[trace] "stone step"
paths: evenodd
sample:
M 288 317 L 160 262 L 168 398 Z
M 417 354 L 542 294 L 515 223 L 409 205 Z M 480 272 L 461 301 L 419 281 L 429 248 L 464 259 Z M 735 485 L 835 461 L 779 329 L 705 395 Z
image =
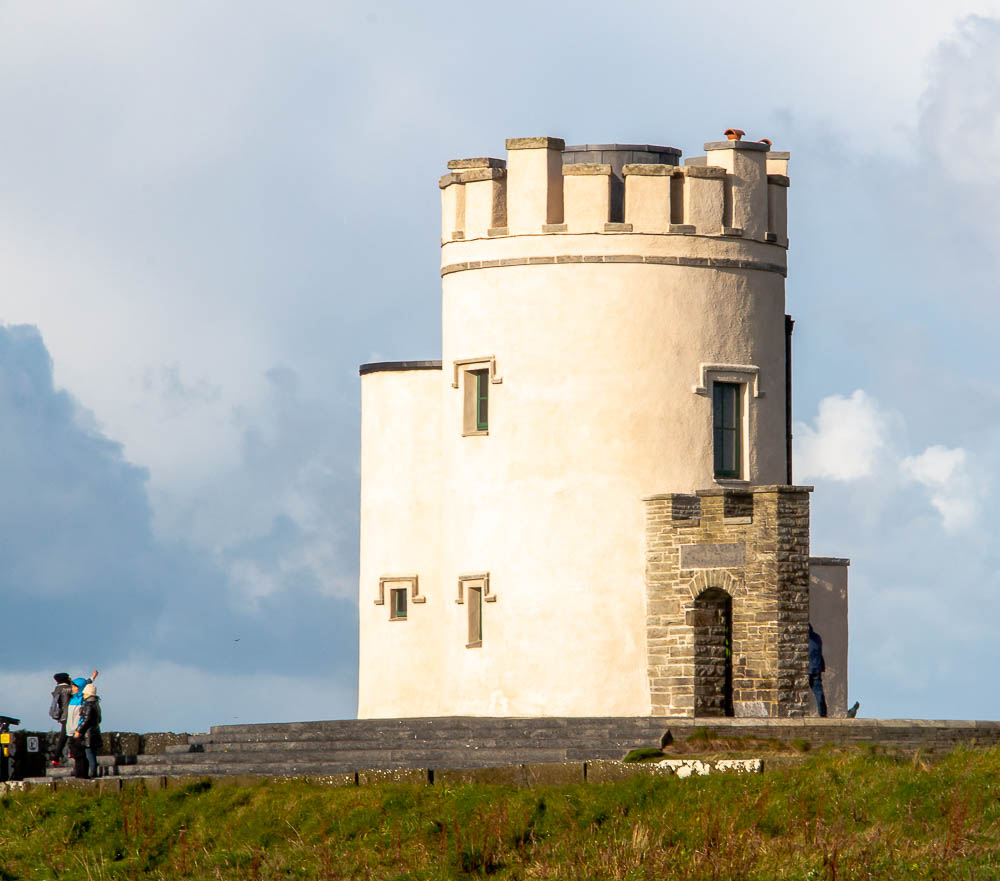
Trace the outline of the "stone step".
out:
M 366 720 L 339 722 L 297 723 L 285 725 L 218 726 L 200 743 L 362 740 L 387 744 L 402 741 L 511 738 L 554 739 L 563 742 L 612 738 L 623 740 L 658 738 L 668 727 L 677 738 L 686 736 L 698 727 L 714 728 L 719 736 L 789 739 L 802 738 L 816 743 L 898 739 L 964 741 L 974 734 L 983 739 L 1000 739 L 1000 726 L 996 723 L 972 723 L 956 725 L 945 723 L 911 722 L 893 723 L 877 720 L 764 720 L 713 718 L 679 719 L 655 718 L 611 720 L 574 719 L 552 720 L 498 720 L 476 719 L 444 720 Z
M 165 746 L 163 750 L 164 753 L 169 755 L 178 754 L 183 754 L 204 751 L 200 744 L 189 743 L 187 744 L 173 744 Z
M 653 726 L 571 726 L 560 728 L 530 728 L 513 729 L 499 726 L 452 726 L 436 729 L 395 727 L 387 730 L 365 727 L 284 731 L 271 729 L 245 731 L 221 731 L 193 742 L 204 746 L 229 743 L 332 742 L 340 741 L 385 744 L 445 741 L 505 742 L 546 741 L 563 743 L 571 741 L 588 742 L 610 739 L 627 740 L 658 738 L 667 727 L 661 724 Z
M 216 766 L 240 766 L 258 763 L 308 762 L 321 764 L 332 762 L 348 765 L 353 769 L 383 767 L 390 763 L 395 767 L 457 767 L 478 766 L 484 763 L 510 764 L 559 762 L 566 760 L 566 749 L 517 747 L 512 749 L 486 750 L 455 748 L 388 750 L 375 749 L 342 751 L 295 750 L 278 752 L 258 751 L 236 751 L 225 753 L 162 754 L 136 757 L 136 767 L 150 769 L 171 766 L 182 767 L 212 764 Z M 617 758 L 621 758 L 621 750 L 603 750 L 612 753 Z M 583 748 L 580 752 L 596 752 Z
M 239 775 L 279 776 L 352 774 L 367 769 L 419 769 L 449 770 L 526 764 L 548 764 L 622 758 L 631 748 L 656 745 L 667 728 L 679 742 L 699 728 L 711 728 L 717 737 L 801 740 L 811 744 L 872 742 L 887 747 L 941 749 L 968 742 L 987 744 L 1000 742 L 1000 722 L 932 722 L 905 720 L 670 718 L 659 717 L 502 719 L 463 717 L 444 719 L 339 720 L 296 723 L 215 726 L 211 732 L 188 736 L 187 743 L 166 743 L 162 752 L 137 756 L 100 756 L 100 773 L 108 776 Z M 72 773 L 67 769 L 50 769 L 54 778 Z
M 456 719 L 416 720 L 367 720 L 234 726 L 214 726 L 209 737 L 216 741 L 226 740 L 333 739 L 340 737 L 407 736 L 445 738 L 461 731 L 479 734 L 509 732 L 520 735 L 544 736 L 547 731 L 556 736 L 569 730 L 614 731 L 648 731 L 664 727 L 661 721 L 573 719 L 550 720 L 490 719 Z
M 645 733 L 611 734 L 582 732 L 574 737 L 565 733 L 558 736 L 533 737 L 501 736 L 479 737 L 460 736 L 433 738 L 386 737 L 374 738 L 286 740 L 267 740 L 207 742 L 193 747 L 188 751 L 199 750 L 212 753 L 231 751 L 261 751 L 272 750 L 285 751 L 301 749 L 352 750 L 363 749 L 421 749 L 448 748 L 459 745 L 469 748 L 511 748 L 523 746 L 536 747 L 561 748 L 599 743 L 627 748 L 658 743 L 660 732 L 650 735 Z
M 167 764 L 160 766 L 130 766 L 119 769 L 121 777 L 198 776 L 222 776 L 226 775 L 257 776 L 318 776 L 338 774 L 353 774 L 358 770 L 353 763 L 323 762 L 290 762 L 265 762 L 245 763 L 238 765 L 222 765 L 212 762 L 181 764 Z M 388 769 L 403 768 L 408 766 L 387 764 L 382 766 Z

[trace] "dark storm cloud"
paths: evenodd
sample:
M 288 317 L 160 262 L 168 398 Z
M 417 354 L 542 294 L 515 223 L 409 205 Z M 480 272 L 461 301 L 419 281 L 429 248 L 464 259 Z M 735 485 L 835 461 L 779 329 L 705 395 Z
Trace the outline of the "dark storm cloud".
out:
M 0 487 L 0 539 L 5 551 L 0 557 L 0 584 L 8 600 L 68 605 L 86 597 L 116 606 L 155 604 L 154 565 L 155 550 L 150 527 L 151 513 L 146 493 L 147 472 L 125 461 L 121 446 L 96 431 L 92 417 L 69 394 L 54 387 L 51 360 L 38 331 L 30 326 L 0 327 Z M 30 631 L 20 630 L 22 637 L 31 641 Z M 58 617 L 52 627 L 64 628 Z
M 291 516 L 275 516 L 269 529 L 216 554 L 155 538 L 144 470 L 126 461 L 121 446 L 99 432 L 92 417 L 72 396 L 54 386 L 51 359 L 36 327 L 0 326 L 0 590 L 0 614 L 6 624 L 2 649 L 5 669 L 65 668 L 67 656 L 90 658 L 101 667 L 127 659 L 152 664 L 162 660 L 221 673 L 292 675 L 322 674 L 353 684 L 357 639 L 357 614 L 353 602 L 325 591 L 314 570 L 304 565 L 281 565 L 307 538 Z M 277 370 L 272 377 L 281 402 L 280 415 L 299 440 L 290 458 L 306 458 L 308 418 L 296 416 L 294 377 Z M 277 579 L 272 593 L 251 597 L 228 574 L 241 562 Z M 247 429 L 247 467 L 273 472 L 282 460 L 266 442 Z M 282 482 L 274 473 L 260 489 Z

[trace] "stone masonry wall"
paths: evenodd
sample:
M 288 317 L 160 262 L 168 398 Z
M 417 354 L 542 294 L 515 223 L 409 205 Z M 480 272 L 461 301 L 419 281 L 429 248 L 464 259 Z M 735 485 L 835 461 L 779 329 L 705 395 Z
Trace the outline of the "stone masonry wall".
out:
M 646 564 L 648 673 L 653 716 L 695 716 L 696 679 L 714 670 L 715 665 L 695 664 L 696 628 L 706 614 L 695 607 L 696 597 L 711 589 L 724 591 L 732 600 L 732 697 L 735 716 L 764 717 L 804 716 L 808 710 L 809 521 L 809 487 L 764 486 L 741 490 L 711 489 L 692 494 L 665 494 L 646 498 Z M 702 681 L 696 690 L 702 695 L 707 689 Z

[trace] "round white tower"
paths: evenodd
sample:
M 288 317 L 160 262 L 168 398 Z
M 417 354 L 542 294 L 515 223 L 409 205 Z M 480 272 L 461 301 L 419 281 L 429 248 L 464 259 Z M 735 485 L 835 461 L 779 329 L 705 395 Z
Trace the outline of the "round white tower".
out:
M 565 145 L 555 137 L 507 140 L 508 159 L 455 159 L 442 181 L 443 361 L 364 366 L 363 383 L 360 716 L 445 715 L 642 715 L 650 712 L 643 497 L 658 493 L 788 483 L 785 303 L 787 154 L 771 152 L 768 144 L 736 139 L 705 144 L 706 155 L 678 165 L 678 149 L 645 145 Z

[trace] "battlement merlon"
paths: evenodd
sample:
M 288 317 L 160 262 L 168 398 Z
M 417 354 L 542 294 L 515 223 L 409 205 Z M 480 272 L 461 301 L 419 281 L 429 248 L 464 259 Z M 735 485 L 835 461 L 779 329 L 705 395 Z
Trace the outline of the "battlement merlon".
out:
M 686 159 L 684 166 L 667 164 L 681 155 L 677 149 L 644 145 L 605 145 L 567 148 L 560 138 L 542 137 L 507 139 L 508 160 L 489 157 L 451 160 L 439 184 L 442 191 L 442 242 L 523 235 L 614 233 L 714 236 L 787 246 L 788 152 L 771 151 L 768 143 L 738 140 L 705 143 L 706 156 Z M 617 153 L 618 167 L 605 161 L 581 162 L 579 158 L 597 158 Z M 635 161 L 622 165 L 621 155 L 661 159 L 657 162 Z

